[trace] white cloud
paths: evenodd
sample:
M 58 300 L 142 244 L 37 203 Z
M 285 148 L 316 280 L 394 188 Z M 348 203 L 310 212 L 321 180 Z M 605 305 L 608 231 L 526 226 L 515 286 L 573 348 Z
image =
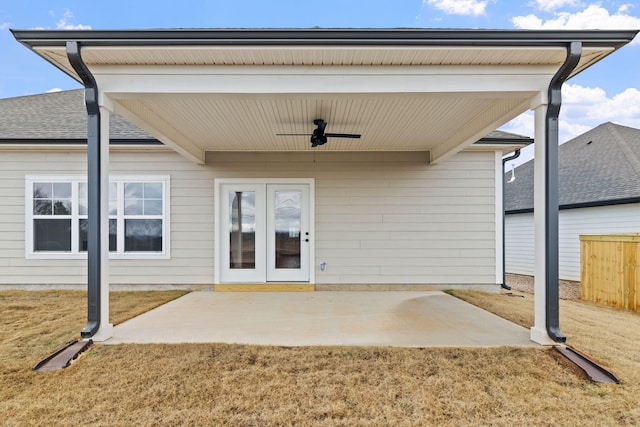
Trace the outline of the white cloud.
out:
M 74 16 L 71 11 L 65 10 L 62 18 L 58 21 L 56 25 L 56 29 L 73 30 L 88 30 L 93 27 L 87 25 L 71 23 L 74 21 Z
M 609 98 L 603 89 L 586 87 L 575 84 L 564 84 L 562 91 L 562 105 L 559 120 L 559 141 L 563 143 L 578 136 L 599 125 L 606 122 L 613 122 L 618 124 L 636 128 L 640 128 L 640 90 L 633 88 L 629 88 Z M 534 133 L 534 115 L 532 111 L 527 111 L 503 126 L 502 130 L 532 137 Z
M 5 30 L 9 28 L 10 28 L 11 24 L 10 22 L 0 22 L 0 30 Z
M 535 5 L 540 9 L 546 11 L 552 11 L 562 7 L 569 6 L 575 6 L 578 4 L 578 0 L 535 0 Z
M 534 135 L 534 116 L 532 111 L 528 111 L 518 116 L 500 128 L 502 130 L 524 136 L 533 137 Z
M 640 91 L 635 88 L 629 88 L 609 99 L 603 90 L 599 88 L 587 88 L 577 85 L 567 85 L 563 89 L 563 97 L 564 101 L 563 105 L 567 105 L 567 110 L 564 115 L 569 121 L 574 122 L 581 121 L 590 125 L 594 125 L 609 121 L 637 128 L 640 128 Z
M 472 15 L 476 16 L 485 14 L 488 0 L 423 0 L 423 3 L 430 5 L 448 14 L 461 15 Z
M 555 12 L 552 19 L 545 20 L 533 14 L 525 16 L 517 16 L 512 18 L 512 22 L 516 28 L 529 29 L 615 29 L 619 30 L 626 29 L 640 29 L 640 18 L 628 14 L 629 10 L 628 5 L 620 7 L 616 13 L 610 14 L 608 10 L 598 5 L 590 5 L 585 9 L 576 13 L 562 12 Z M 632 43 L 640 43 L 640 39 L 637 36 Z
M 55 29 L 62 30 L 89 30 L 93 28 L 88 25 L 78 24 L 72 23 L 75 19 L 74 15 L 70 10 L 66 9 L 62 17 L 58 20 L 56 24 Z M 49 27 L 33 27 L 32 29 L 39 30 L 43 30 L 51 28 Z
M 623 4 L 625 5 L 621 5 L 618 10 L 618 13 L 623 13 L 628 12 L 632 5 L 628 4 Z
M 55 88 L 50 89 L 45 92 L 48 93 L 60 92 L 63 90 L 60 88 L 55 87 Z
M 544 24 L 543 20 L 534 14 L 530 14 L 525 16 L 518 16 L 511 18 L 512 23 L 516 28 L 523 29 L 539 29 L 543 28 Z

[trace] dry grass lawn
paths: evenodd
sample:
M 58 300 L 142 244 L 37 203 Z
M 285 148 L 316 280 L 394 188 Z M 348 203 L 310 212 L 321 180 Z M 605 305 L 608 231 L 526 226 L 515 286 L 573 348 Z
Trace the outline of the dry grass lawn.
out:
M 0 424 L 9 426 L 36 425 L 230 425 L 253 426 L 280 425 L 588 425 L 640 425 L 640 356 L 638 352 L 640 315 L 572 301 L 562 301 L 562 327 L 571 344 L 604 362 L 622 379 L 622 385 L 601 385 L 588 382 L 549 350 L 538 348 L 428 348 L 424 349 L 336 347 L 290 348 L 210 344 L 190 345 L 140 345 L 94 346 L 67 369 L 50 373 L 34 373 L 29 367 L 76 334 L 84 326 L 85 296 L 82 292 L 0 292 L 0 358 L 2 378 L 0 393 Z M 457 294 L 506 317 L 515 316 L 523 324 L 531 323 L 532 299 L 473 293 Z M 112 294 L 112 308 L 114 324 L 175 295 L 154 292 Z

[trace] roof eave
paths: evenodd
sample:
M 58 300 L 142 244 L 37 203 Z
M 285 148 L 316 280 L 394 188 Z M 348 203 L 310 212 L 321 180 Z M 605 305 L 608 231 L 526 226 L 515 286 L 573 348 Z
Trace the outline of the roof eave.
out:
M 410 45 L 453 46 L 544 46 L 563 45 L 569 42 L 578 40 L 589 46 L 605 46 L 618 48 L 630 42 L 637 34 L 638 30 L 489 30 L 467 29 L 417 29 L 399 28 L 397 29 L 166 29 L 144 30 L 26 30 L 12 29 L 13 36 L 23 44 L 30 47 L 64 46 L 67 40 L 74 40 L 80 42 L 85 46 L 101 46 L 202 45 L 335 45 L 339 44 L 362 45 Z

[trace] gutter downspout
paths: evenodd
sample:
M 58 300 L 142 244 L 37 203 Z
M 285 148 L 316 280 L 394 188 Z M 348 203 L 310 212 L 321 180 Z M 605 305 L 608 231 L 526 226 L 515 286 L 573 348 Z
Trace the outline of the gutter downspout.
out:
M 581 59 L 582 51 L 582 42 L 575 41 L 567 44 L 567 56 L 565 61 L 551 80 L 548 91 L 548 106 L 545 121 L 545 182 L 545 225 L 546 229 L 545 254 L 545 299 L 546 305 L 545 309 L 546 329 L 550 338 L 557 343 L 566 343 L 566 338 L 560 330 L 559 323 L 559 217 L 559 174 L 558 169 L 559 147 L 559 132 L 558 119 L 562 102 L 561 91 L 562 85 L 569 77 Z
M 505 208 L 505 182 L 504 184 L 505 166 L 506 162 L 513 160 L 519 157 L 521 153 L 521 149 L 516 149 L 513 155 L 507 157 L 502 159 L 502 177 L 503 181 L 502 190 L 502 205 L 503 207 L 502 218 L 502 282 L 501 287 L 506 290 L 511 290 L 512 288 L 506 284 L 506 243 Z
M 81 338 L 91 338 L 98 332 L 101 321 L 101 252 L 102 248 L 101 241 L 101 192 L 100 179 L 101 175 L 100 130 L 100 111 L 98 101 L 98 88 L 95 79 L 81 57 L 81 47 L 78 41 L 66 41 L 67 56 L 71 65 L 82 81 L 85 87 L 85 102 L 88 115 L 87 122 L 87 140 L 88 206 L 88 233 L 87 237 L 88 261 L 88 273 L 87 277 L 88 289 L 88 323 L 81 332 Z

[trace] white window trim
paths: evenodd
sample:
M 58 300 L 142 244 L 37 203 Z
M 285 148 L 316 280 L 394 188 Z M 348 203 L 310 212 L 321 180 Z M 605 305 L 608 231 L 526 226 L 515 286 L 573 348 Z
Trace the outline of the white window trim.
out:
M 71 252 L 34 252 L 33 247 L 33 182 L 73 182 L 72 189 L 72 227 L 76 227 L 80 216 L 78 210 L 78 200 L 77 183 L 87 181 L 86 175 L 25 175 L 25 259 L 87 259 L 87 252 L 78 252 L 77 229 L 75 236 L 72 231 Z M 110 175 L 109 182 L 118 182 L 118 213 L 117 218 L 119 230 L 124 230 L 124 204 L 123 189 L 124 185 L 120 184 L 126 182 L 163 182 L 163 237 L 162 241 L 163 247 L 161 252 L 109 252 L 109 259 L 170 259 L 170 183 L 170 176 L 166 175 Z M 117 247 L 124 251 L 124 231 L 117 234 L 118 242 Z

